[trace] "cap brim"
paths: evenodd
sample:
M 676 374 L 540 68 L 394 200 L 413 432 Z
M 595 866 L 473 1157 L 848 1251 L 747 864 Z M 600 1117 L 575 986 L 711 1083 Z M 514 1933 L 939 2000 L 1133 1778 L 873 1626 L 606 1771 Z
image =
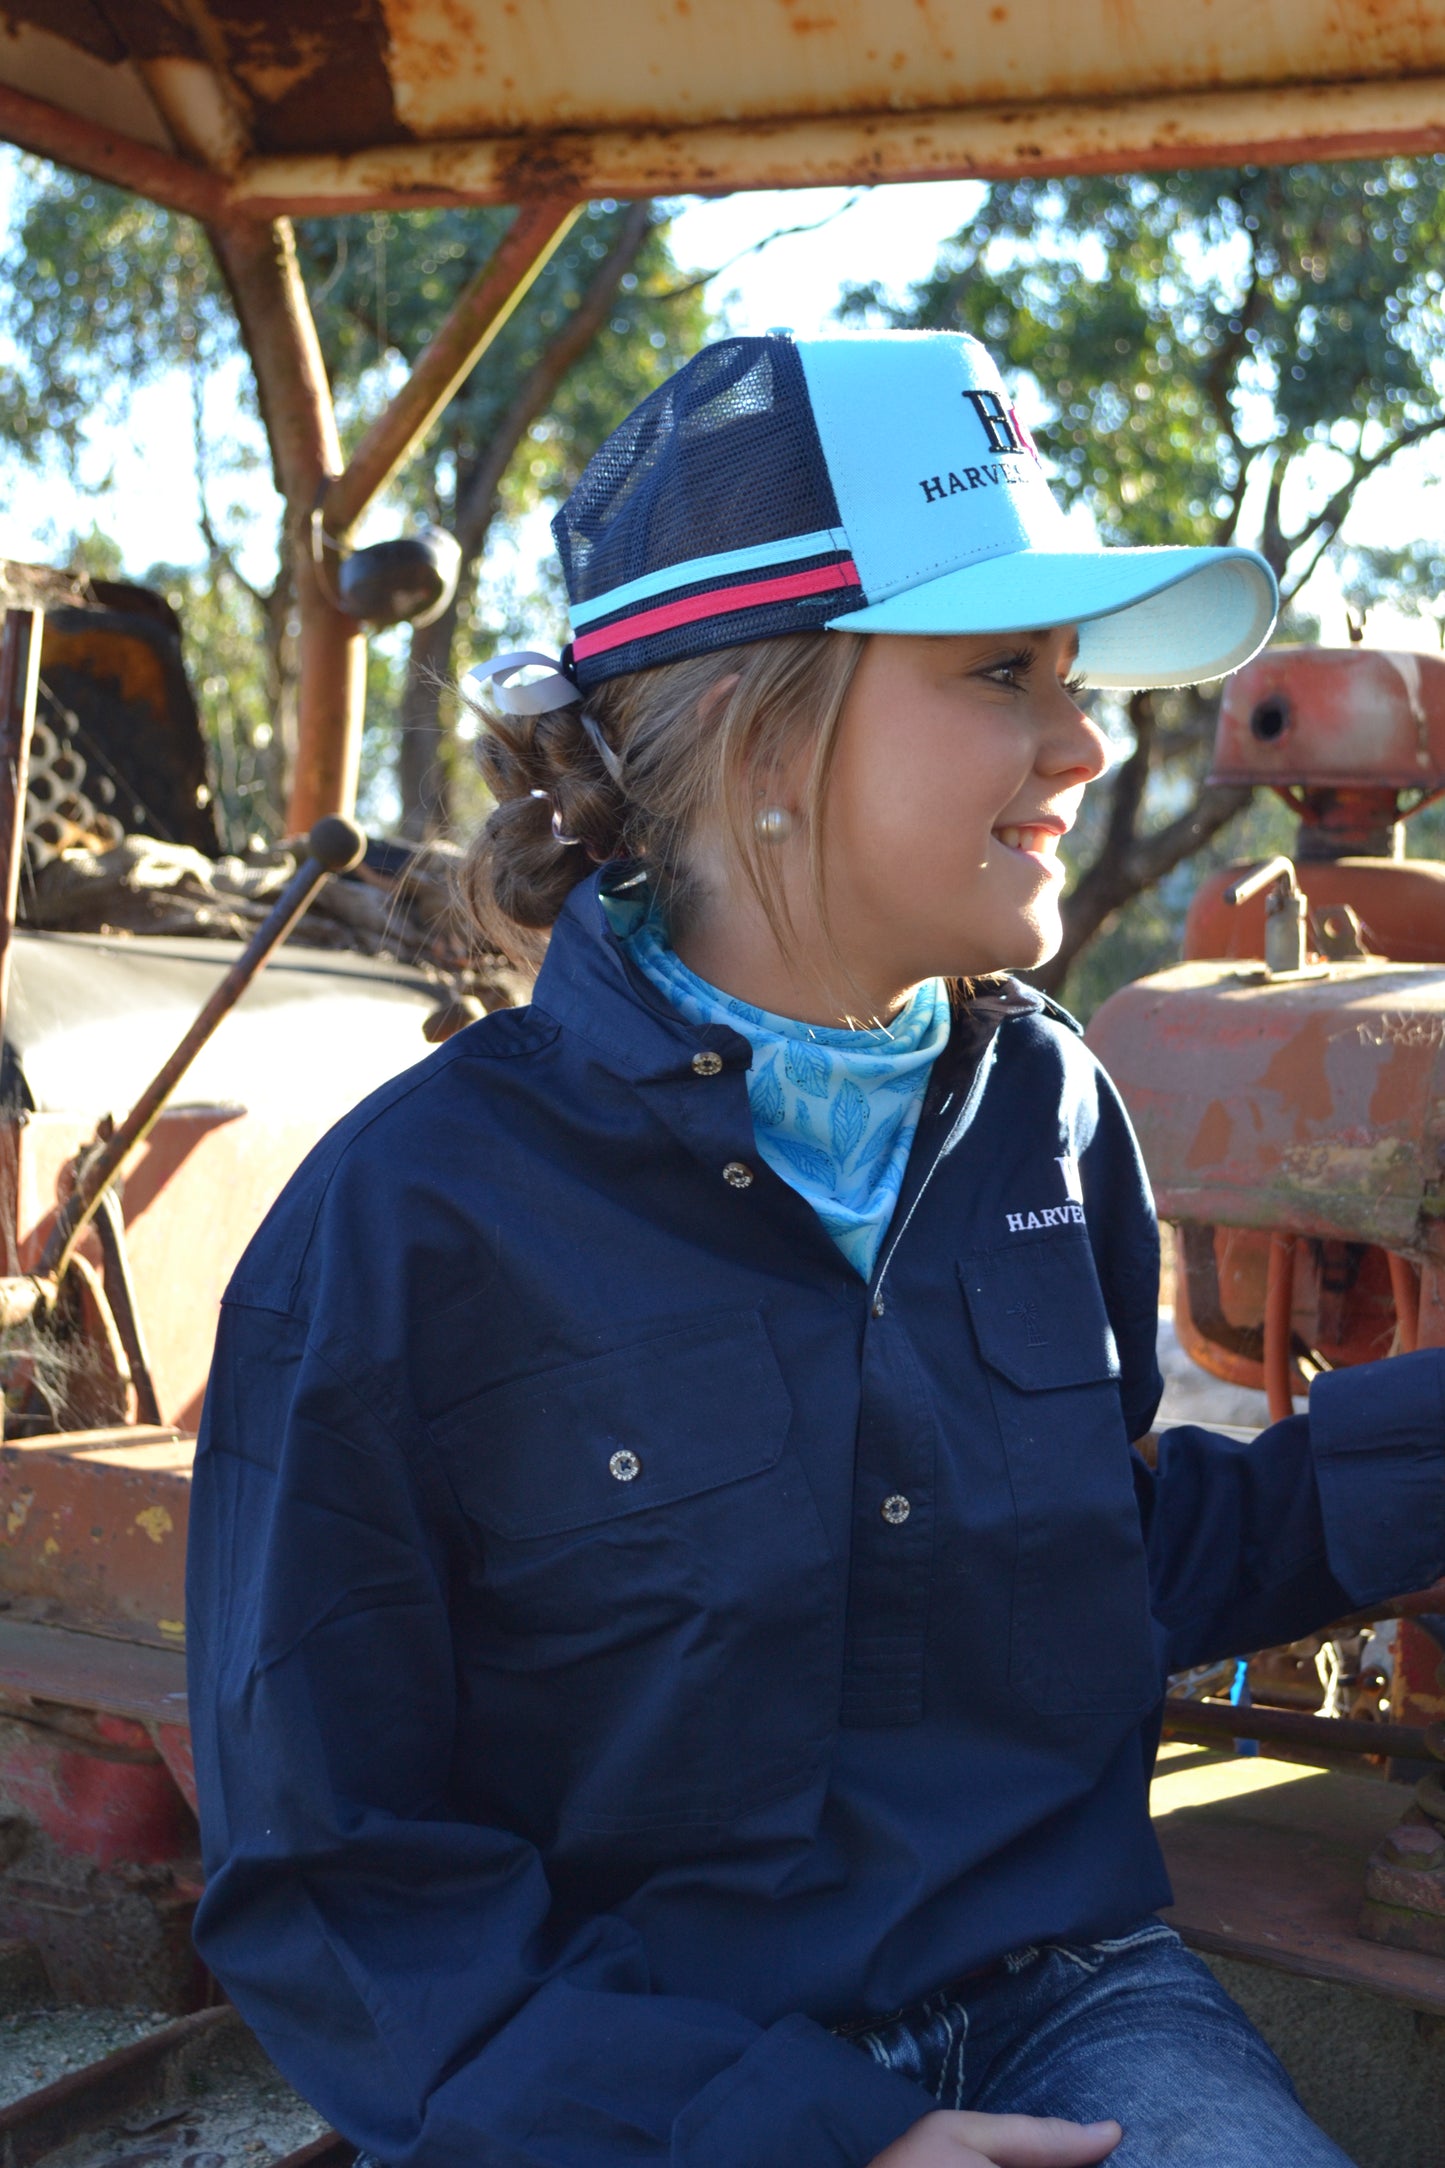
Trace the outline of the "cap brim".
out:
M 1217 678 L 1239 667 L 1264 645 L 1276 620 L 1279 590 L 1265 559 L 1247 549 L 1172 547 L 1063 552 L 1023 549 L 967 566 L 830 621 L 828 630 L 934 636 L 1031 630 L 1072 623 L 1080 628 L 1080 668 L 1091 686 L 1120 690 L 1180 686 Z

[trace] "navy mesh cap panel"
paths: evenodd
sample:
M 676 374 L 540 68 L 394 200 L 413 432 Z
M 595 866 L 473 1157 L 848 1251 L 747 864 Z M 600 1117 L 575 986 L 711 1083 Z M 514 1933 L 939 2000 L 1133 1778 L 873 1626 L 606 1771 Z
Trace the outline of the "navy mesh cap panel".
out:
M 575 672 L 582 685 L 744 641 L 820 626 L 865 601 L 846 546 L 798 355 L 788 339 L 775 336 L 729 339 L 708 347 L 650 396 L 600 448 L 552 525 L 573 609 L 589 605 L 572 649 Z M 813 545 L 761 567 L 695 569 L 696 561 L 787 542 L 790 537 L 811 538 Z M 646 596 L 619 594 L 617 608 L 607 609 L 606 597 L 646 580 Z M 677 582 L 655 580 L 677 567 Z

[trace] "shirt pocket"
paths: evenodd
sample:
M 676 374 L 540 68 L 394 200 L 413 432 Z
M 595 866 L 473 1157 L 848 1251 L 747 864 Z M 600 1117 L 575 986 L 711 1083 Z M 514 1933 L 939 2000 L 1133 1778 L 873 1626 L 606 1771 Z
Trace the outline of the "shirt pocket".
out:
M 818 1767 L 835 1726 L 843 1581 L 790 1441 L 791 1400 L 761 1315 L 752 1310 L 717 1313 L 484 1391 L 433 1424 L 433 1436 L 477 1539 L 464 1693 L 485 1728 L 486 1782 L 530 1835 L 550 1847 L 579 1832 L 705 1831 L 806 1784 Z
M 1163 1691 L 1151 1614 L 1147 1562 L 1119 1388 L 1119 1359 L 1085 1232 L 1059 1232 L 975 1253 L 960 1267 L 960 1276 L 1005 1455 L 1017 1522 L 1017 1548 L 1009 1642 L 1009 1682 L 1024 1702 L 1043 1714 L 1142 1713 Z

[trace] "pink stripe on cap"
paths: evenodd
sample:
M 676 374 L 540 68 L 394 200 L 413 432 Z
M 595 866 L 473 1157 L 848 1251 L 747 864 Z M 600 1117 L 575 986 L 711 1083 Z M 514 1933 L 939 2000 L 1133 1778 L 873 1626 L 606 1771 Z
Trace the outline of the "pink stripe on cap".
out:
M 777 578 L 714 590 L 655 607 L 576 638 L 571 651 L 579 659 L 602 653 L 635 639 L 644 638 L 679 626 L 735 611 L 861 584 L 856 565 L 849 560 Z

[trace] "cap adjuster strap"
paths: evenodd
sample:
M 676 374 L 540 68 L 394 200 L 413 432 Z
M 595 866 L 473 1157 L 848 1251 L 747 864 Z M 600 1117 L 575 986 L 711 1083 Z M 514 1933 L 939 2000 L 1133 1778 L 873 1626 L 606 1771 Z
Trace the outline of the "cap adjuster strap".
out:
M 620 785 L 624 766 L 594 717 L 586 709 L 581 691 L 560 659 L 535 651 L 513 651 L 476 666 L 466 673 L 464 683 L 475 683 L 479 689 L 490 682 L 495 699 L 505 712 L 518 715 L 540 715 L 575 705 L 581 706 L 579 721 L 612 780 Z M 528 666 L 545 671 L 547 675 L 523 684 L 510 682 Z

